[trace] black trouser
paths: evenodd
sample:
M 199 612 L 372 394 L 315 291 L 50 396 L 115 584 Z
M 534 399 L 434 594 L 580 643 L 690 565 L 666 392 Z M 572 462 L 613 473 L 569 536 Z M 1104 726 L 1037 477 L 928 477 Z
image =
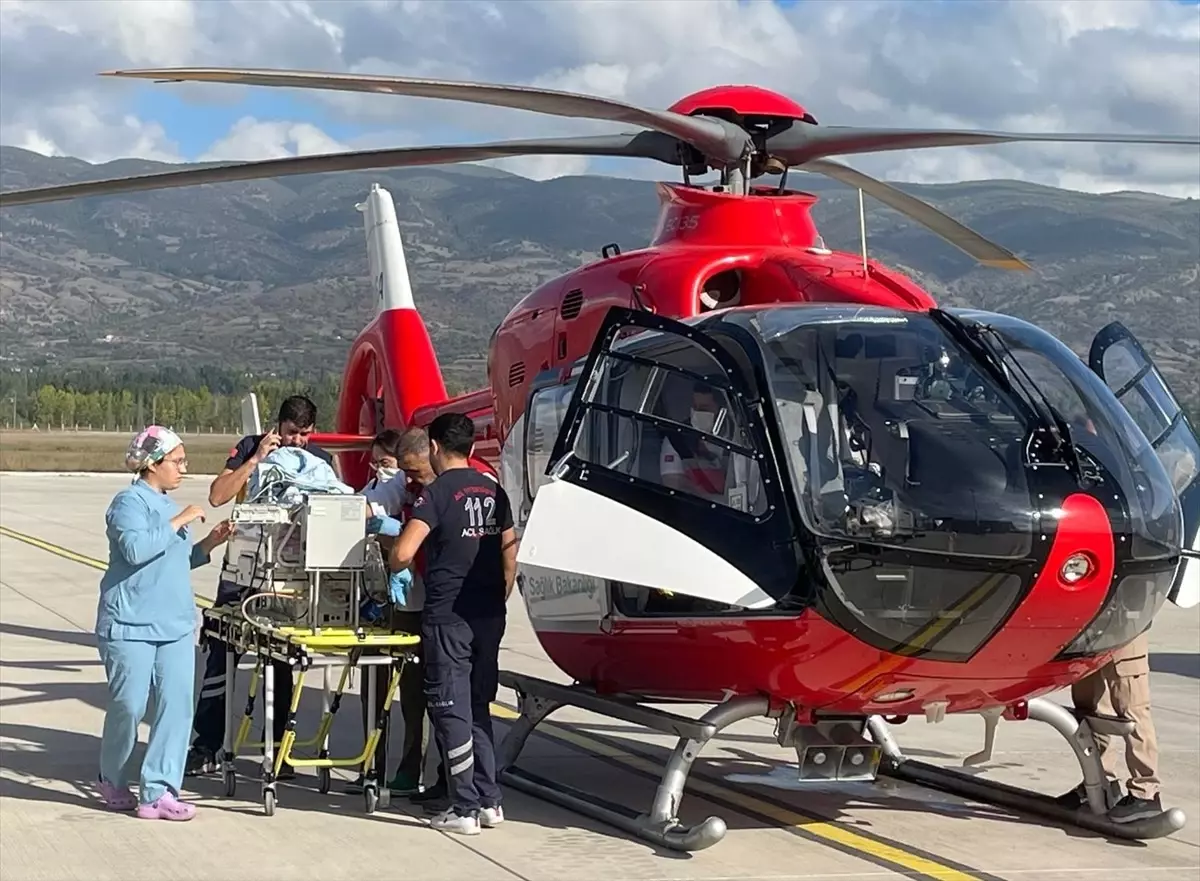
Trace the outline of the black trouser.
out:
M 192 746 L 219 756 L 224 741 L 225 705 L 227 694 L 226 669 L 226 643 L 211 637 L 205 637 L 206 658 L 199 700 L 194 714 L 193 729 L 196 735 Z M 276 743 L 280 742 L 287 727 L 287 719 L 293 694 L 292 667 L 286 663 L 277 661 L 272 663 L 275 669 L 273 734 Z M 241 600 L 242 590 L 230 582 L 221 581 L 214 607 L 230 605 Z M 242 655 L 235 652 L 234 660 L 235 666 Z
M 419 784 L 427 742 L 425 723 L 426 701 L 423 685 L 423 671 L 420 663 L 412 661 L 406 663 L 400 679 L 399 699 L 404 728 L 402 755 L 397 771 Z M 394 611 L 390 612 L 390 627 L 395 631 L 416 634 L 421 632 L 420 612 Z M 384 667 L 376 667 L 375 718 L 382 713 L 391 671 Z M 360 696 L 365 737 L 372 726 L 368 713 L 365 681 Z M 382 776 L 387 772 L 378 765 L 385 755 L 382 737 L 375 753 L 375 767 Z M 419 645 L 417 651 L 418 659 L 421 654 Z
M 428 708 L 449 788 L 453 812 L 460 815 L 476 814 L 481 807 L 498 807 L 503 799 L 498 785 L 490 706 L 498 691 L 498 654 L 505 627 L 505 616 L 500 616 L 449 623 L 423 623 L 422 634 L 425 691 Z

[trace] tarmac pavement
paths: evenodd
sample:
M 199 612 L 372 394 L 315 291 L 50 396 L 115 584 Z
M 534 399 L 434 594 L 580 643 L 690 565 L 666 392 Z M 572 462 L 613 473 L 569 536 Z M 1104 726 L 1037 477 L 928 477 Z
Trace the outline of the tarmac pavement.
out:
M 1039 881 L 1175 881 L 1200 876 L 1200 610 L 1163 609 L 1151 632 L 1155 721 L 1160 743 L 1165 804 L 1185 810 L 1189 825 L 1172 837 L 1146 843 L 1120 842 L 894 781 L 836 787 L 795 784 L 794 758 L 776 745 L 767 719 L 736 724 L 706 749 L 689 782 L 681 813 L 686 822 L 717 814 L 729 824 L 726 839 L 692 856 L 665 852 L 601 824 L 516 792 L 506 793 L 507 824 L 469 839 L 436 832 L 424 825 L 420 811 L 401 799 L 368 817 L 360 795 L 342 792 L 347 773 L 323 796 L 312 774 L 301 771 L 295 784 L 281 783 L 276 816 L 263 817 L 253 760 L 242 760 L 237 794 L 226 799 L 220 779 L 185 781 L 200 810 L 192 823 L 146 822 L 102 811 L 93 789 L 106 690 L 92 632 L 99 566 L 107 554 L 103 510 L 127 476 L 0 475 L 0 881 L 246 879 L 420 879 L 424 881 L 599 881 L 603 879 L 915 879 Z M 581 711 L 563 709 L 531 738 L 519 766 L 641 810 L 648 809 L 671 740 Z M 1001 722 L 994 758 L 978 773 L 1056 795 L 1078 782 L 1078 767 L 1061 738 L 1043 725 Z M 904 751 L 912 756 L 953 767 L 982 746 L 983 723 L 977 716 L 930 725 L 915 719 L 893 730 Z M 565 682 L 541 650 L 519 603 L 513 601 L 501 668 Z M 334 753 L 351 754 L 362 741 L 357 697 L 345 701 L 334 731 Z M 209 480 L 193 477 L 177 492 L 181 502 L 203 503 Z M 320 711 L 320 690 L 308 688 L 301 715 L 301 737 Z M 210 598 L 215 590 L 216 568 L 195 571 L 195 591 Z M 512 712 L 496 707 L 498 739 Z M 514 707 L 515 696 L 502 688 L 498 703 Z M 239 677 L 239 707 L 249 677 Z

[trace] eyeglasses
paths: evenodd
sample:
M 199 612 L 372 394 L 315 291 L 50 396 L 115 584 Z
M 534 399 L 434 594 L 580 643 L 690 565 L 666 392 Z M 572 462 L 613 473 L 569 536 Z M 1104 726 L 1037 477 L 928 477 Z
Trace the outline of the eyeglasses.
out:
M 185 458 L 177 458 L 171 459 L 162 459 L 162 464 L 169 464 L 174 465 L 181 470 L 186 470 L 188 466 L 188 460 Z

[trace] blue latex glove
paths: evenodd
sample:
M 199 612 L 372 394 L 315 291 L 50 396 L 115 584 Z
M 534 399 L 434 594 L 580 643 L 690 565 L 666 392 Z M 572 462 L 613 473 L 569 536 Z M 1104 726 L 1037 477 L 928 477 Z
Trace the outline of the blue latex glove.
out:
M 371 624 L 380 621 L 384 616 L 385 607 L 371 599 L 367 599 L 362 604 L 360 608 L 360 622 Z
M 401 529 L 401 524 L 399 520 L 391 517 L 385 517 L 373 516 L 367 519 L 366 527 L 368 532 L 385 536 L 394 537 L 399 536 Z
M 409 590 L 413 582 L 413 575 L 411 569 L 407 569 L 391 573 L 389 577 L 389 599 L 393 604 L 402 605 L 407 603 Z

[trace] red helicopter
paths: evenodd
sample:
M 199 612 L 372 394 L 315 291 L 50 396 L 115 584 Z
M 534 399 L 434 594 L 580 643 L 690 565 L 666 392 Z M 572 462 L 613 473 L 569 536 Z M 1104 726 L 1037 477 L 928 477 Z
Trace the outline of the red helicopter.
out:
M 661 213 L 649 247 L 627 252 L 606 244 L 600 260 L 544 284 L 513 307 L 490 341 L 487 389 L 448 399 L 429 335 L 413 303 L 392 201 L 375 186 L 363 209 L 379 313 L 350 347 L 335 433 L 318 441 L 339 451 L 343 476 L 361 486 L 371 437 L 381 428 L 426 425 L 441 412 L 466 412 L 478 425 L 476 454 L 509 490 L 522 532 L 520 588 L 530 620 L 547 654 L 576 684 L 568 686 L 506 672 L 502 681 L 519 693 L 521 713 L 500 750 L 507 783 L 678 850 L 714 845 L 726 832 L 720 817 L 684 826 L 677 814 L 690 764 L 717 731 L 746 717 L 772 717 L 780 745 L 796 747 L 801 780 L 868 781 L 882 773 L 1128 839 L 1167 836 L 1186 822 L 1178 808 L 1125 825 L 1106 819 L 1111 800 L 1091 734 L 1128 732 L 1123 719 L 1078 716 L 1043 697 L 1092 672 L 1147 627 L 1165 601 L 1194 607 L 1200 594 L 1200 440 L 1141 344 L 1117 322 L 1098 333 L 1085 363 L 1049 333 L 1009 315 L 940 308 L 926 291 L 871 259 L 826 248 L 810 216 L 817 197 L 785 188 L 789 169 L 820 173 L 851 185 L 921 223 L 988 266 L 1029 269 L 1018 257 L 913 197 L 826 157 L 876 151 L 1034 141 L 1200 144 L 1199 137 L 882 129 L 818 125 L 811 113 L 783 95 L 752 86 L 722 86 L 695 93 L 663 112 L 590 96 L 510 86 L 268 70 L 166 69 L 113 72 L 114 76 L 325 89 L 456 100 L 636 125 L 637 132 L 601 136 L 387 150 L 280 159 L 2 193 L 2 206 L 284 175 L 449 163 L 534 154 L 641 157 L 682 167 L 683 182 L 658 185 Z M 566 704 L 680 736 L 649 813 L 630 811 L 519 770 L 514 761 L 534 726 Z M 914 715 L 936 722 L 955 712 L 984 716 L 986 761 L 998 719 L 1041 719 L 1063 735 L 1079 760 L 1090 808 L 1071 813 L 1047 797 L 904 757 L 887 728 Z M 648 705 L 672 702 L 714 704 L 699 721 Z M 720 173 L 715 185 L 690 182 L 711 169 Z M 768 173 L 780 176 L 772 187 L 751 183 Z

